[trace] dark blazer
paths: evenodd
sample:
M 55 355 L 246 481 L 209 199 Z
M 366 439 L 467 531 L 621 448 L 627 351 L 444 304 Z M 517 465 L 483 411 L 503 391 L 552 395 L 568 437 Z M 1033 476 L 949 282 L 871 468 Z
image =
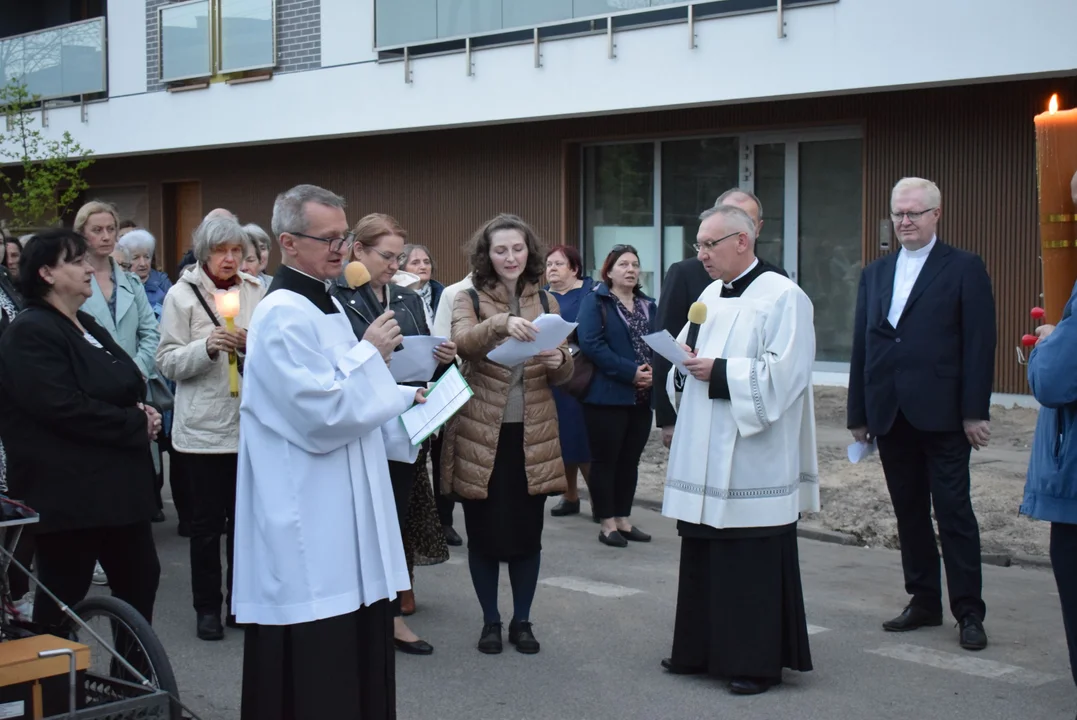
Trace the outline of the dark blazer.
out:
M 582 299 L 576 320 L 578 324 L 577 333 L 581 353 L 593 362 L 595 370 L 589 389 L 581 402 L 590 404 L 631 406 L 636 404 L 636 391 L 634 380 L 638 365 L 628 326 L 617 310 L 617 304 L 605 282 L 600 282 Z M 637 291 L 637 297 L 643 300 L 647 306 L 651 333 L 657 328 L 657 308 L 653 299 Z M 606 319 L 603 324 L 603 308 Z
M 354 289 L 349 287 L 345 279 L 339 278 L 329 292 L 338 299 L 343 307 L 357 338 L 361 340 L 369 327 L 384 311 L 379 300 L 368 284 Z M 413 290 L 389 283 L 388 288 L 389 305 L 387 309 L 392 310 L 404 336 L 431 335 L 427 324 L 424 303 L 420 295 Z M 440 366 L 432 379 L 438 379 L 448 366 Z
M 135 405 L 145 399 L 145 383 L 136 364 L 87 313 L 78 312 L 79 322 L 104 349 L 93 346 L 74 323 L 47 303 L 33 302 L 12 322 L 0 340 L 0 430 L 8 455 L 11 496 L 21 499 L 42 515 L 37 532 L 116 526 L 149 521 L 157 509 L 152 483 L 153 467 L 145 413 Z
M 431 287 L 431 316 L 435 315 L 444 289 L 444 285 L 434 280 L 430 280 L 429 283 Z
M 990 280 L 983 262 L 978 255 L 938 242 L 931 251 L 913 287 L 896 330 L 887 320 L 892 298 L 898 253 L 893 253 L 868 265 L 862 272 L 858 289 L 848 396 L 847 423 L 849 428 L 867 427 L 872 435 L 887 434 L 900 410 L 912 426 L 924 432 L 961 432 L 963 420 L 988 420 L 995 362 L 996 332 L 994 300 Z
M 662 290 L 658 305 L 658 319 L 657 330 L 665 329 L 676 338 L 687 322 L 687 314 L 691 305 L 713 281 L 698 258 L 692 257 L 671 265 L 662 283 Z M 652 395 L 652 405 L 655 410 L 656 426 L 663 427 L 675 424 L 676 414 L 665 390 L 668 374 L 672 366 L 669 362 L 655 353 L 653 365 L 654 391 Z M 783 269 L 769 263 L 760 258 L 759 263 L 770 271 L 788 276 Z

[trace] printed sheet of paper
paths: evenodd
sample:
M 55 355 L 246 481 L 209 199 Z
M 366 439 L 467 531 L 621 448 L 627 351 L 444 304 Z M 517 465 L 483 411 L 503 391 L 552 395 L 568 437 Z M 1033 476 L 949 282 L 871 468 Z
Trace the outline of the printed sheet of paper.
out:
M 558 315 L 552 314 L 541 314 L 533 323 L 538 330 L 537 339 L 531 342 L 521 342 L 515 339 L 511 338 L 490 352 L 487 357 L 491 361 L 509 367 L 516 366 L 543 351 L 555 349 L 562 344 L 578 324 L 566 321 Z
M 848 458 L 851 463 L 855 464 L 874 453 L 876 449 L 874 438 L 870 443 L 866 442 L 855 442 L 849 445 L 847 449 Z
M 418 445 L 447 422 L 472 396 L 473 392 L 454 363 L 446 372 L 427 392 L 425 403 L 415 405 L 403 413 L 400 418 L 413 445 Z
M 657 353 L 670 362 L 685 376 L 690 374 L 682 363 L 691 357 L 667 330 L 662 331 L 643 336 L 643 340 Z
M 402 341 L 403 349 L 396 351 L 392 354 L 389 369 L 394 379 L 399 383 L 414 382 L 418 381 L 425 382 L 431 379 L 438 365 L 438 361 L 433 353 L 436 347 L 447 340 L 445 337 L 417 336 L 406 336 Z

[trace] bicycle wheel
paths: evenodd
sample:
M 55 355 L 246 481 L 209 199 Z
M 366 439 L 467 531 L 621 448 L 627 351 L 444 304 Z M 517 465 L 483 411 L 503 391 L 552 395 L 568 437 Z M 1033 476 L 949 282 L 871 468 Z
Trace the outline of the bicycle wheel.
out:
M 71 609 L 105 641 L 112 640 L 111 648 L 128 662 L 156 688 L 166 692 L 173 698 L 171 715 L 174 720 L 180 720 L 179 691 L 170 662 L 160 641 L 148 621 L 131 605 L 115 596 L 89 596 Z M 115 657 L 108 649 L 104 648 L 83 628 L 74 625 L 72 629 L 80 642 L 91 646 L 91 672 L 129 682 L 139 682 Z M 104 668 L 97 662 L 108 663 Z

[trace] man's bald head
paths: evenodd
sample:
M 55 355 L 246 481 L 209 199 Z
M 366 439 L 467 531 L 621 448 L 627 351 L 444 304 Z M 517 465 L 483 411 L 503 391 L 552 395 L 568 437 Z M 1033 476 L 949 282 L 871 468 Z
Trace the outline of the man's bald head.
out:
M 207 214 L 204 219 L 207 220 L 215 218 L 224 218 L 234 220 L 238 222 L 238 217 L 229 210 L 222 208 L 216 208 Z
M 1071 192 L 1073 204 L 1077 207 L 1077 173 L 1076 171 L 1071 181 Z
M 754 225 L 756 238 L 760 233 L 763 225 L 761 201 L 754 194 L 739 188 L 731 188 L 720 195 L 715 202 L 714 207 L 729 205 L 739 208 L 748 214 Z

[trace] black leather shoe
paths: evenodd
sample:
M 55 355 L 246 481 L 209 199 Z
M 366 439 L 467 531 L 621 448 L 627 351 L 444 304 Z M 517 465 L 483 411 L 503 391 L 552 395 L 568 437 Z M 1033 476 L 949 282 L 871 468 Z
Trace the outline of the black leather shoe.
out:
M 156 523 L 161 523 L 166 521 L 166 517 L 163 511 L 159 509 L 151 518 L 151 522 Z
M 425 641 L 420 639 L 416 641 L 409 642 L 394 638 L 394 645 L 397 650 L 406 654 L 417 655 L 431 655 L 435 649 Z
M 223 639 L 224 635 L 224 631 L 219 614 L 211 613 L 198 614 L 197 621 L 197 637 L 202 640 L 209 641 L 215 641 Z
M 443 532 L 446 542 L 450 546 L 457 547 L 462 546 L 463 542 L 461 537 L 452 526 L 446 525 L 448 526 L 443 526 Z
M 962 648 L 975 651 L 986 649 L 988 642 L 987 636 L 982 621 L 972 614 L 963 616 L 959 623 L 959 641 Z
M 188 538 L 192 537 L 192 533 L 189 522 L 180 521 L 178 524 L 177 531 L 179 536 L 184 538 Z
M 551 516 L 557 517 L 561 517 L 579 514 L 580 510 L 580 504 L 579 500 L 571 501 L 562 498 L 560 502 L 550 511 Z
M 477 649 L 484 654 L 497 654 L 501 653 L 503 648 L 502 639 L 502 623 L 486 623 L 483 627 Z
M 749 678 L 744 677 L 732 679 L 728 687 L 732 693 L 742 695 L 754 695 L 764 693 L 772 687 L 781 683 L 781 678 Z
M 616 529 L 607 535 L 600 531 L 599 538 L 600 542 L 609 546 L 621 548 L 627 547 L 628 542 Z
M 638 527 L 633 526 L 630 531 L 618 531 L 619 533 L 625 540 L 635 542 L 651 542 L 651 535 L 641 531 Z
M 933 613 L 918 607 L 910 605 L 905 608 L 899 616 L 883 623 L 883 629 L 890 632 L 902 632 L 911 631 L 923 627 L 936 627 L 942 625 L 942 612 Z
M 525 621 L 518 621 L 514 619 L 510 621 L 509 630 L 509 642 L 516 647 L 517 651 L 524 654 L 535 654 L 539 652 L 540 648 L 540 644 L 535 637 L 532 630 L 532 623 Z
M 699 667 L 680 665 L 673 662 L 671 658 L 666 658 L 661 661 L 661 666 L 667 671 L 672 674 L 683 675 L 692 675 L 703 674 L 707 672 L 705 667 Z
M 244 623 L 239 623 L 235 615 L 230 613 L 226 617 L 225 624 L 227 627 L 235 629 L 242 629 L 247 625 Z

